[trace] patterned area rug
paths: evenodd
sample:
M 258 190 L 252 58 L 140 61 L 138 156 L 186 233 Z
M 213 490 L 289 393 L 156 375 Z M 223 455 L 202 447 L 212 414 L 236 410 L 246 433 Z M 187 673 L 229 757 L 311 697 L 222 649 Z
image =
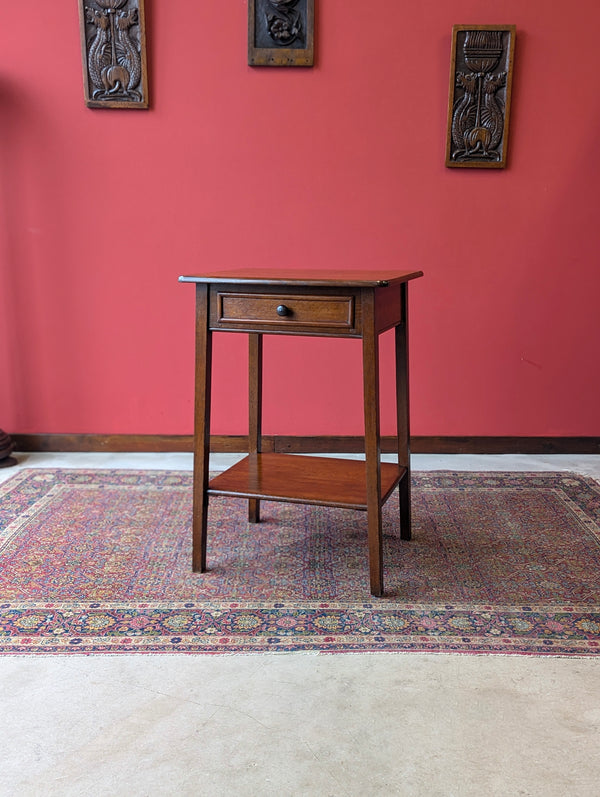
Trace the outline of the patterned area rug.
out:
M 191 474 L 185 472 L 30 469 L 21 471 L 0 486 L 0 653 L 193 653 L 289 651 L 404 651 L 589 655 L 600 654 L 600 484 L 572 474 L 463 473 L 443 472 L 413 474 L 414 536 L 410 542 L 400 540 L 397 527 L 398 507 L 395 495 L 384 506 L 386 595 L 380 600 L 369 595 L 365 513 L 355 511 L 263 502 L 263 523 L 247 524 L 245 500 L 216 498 L 210 500 L 209 573 L 191 573 Z

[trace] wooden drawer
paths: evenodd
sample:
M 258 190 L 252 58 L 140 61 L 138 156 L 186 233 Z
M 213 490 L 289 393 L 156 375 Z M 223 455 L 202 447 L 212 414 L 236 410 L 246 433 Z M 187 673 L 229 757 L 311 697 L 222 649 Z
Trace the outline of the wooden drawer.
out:
M 311 292 L 306 294 L 299 292 L 267 292 L 263 289 L 258 292 L 229 290 L 222 288 L 215 290 L 211 298 L 211 329 L 248 330 L 279 333 L 349 335 L 357 334 L 357 297 L 355 293 L 339 294 Z

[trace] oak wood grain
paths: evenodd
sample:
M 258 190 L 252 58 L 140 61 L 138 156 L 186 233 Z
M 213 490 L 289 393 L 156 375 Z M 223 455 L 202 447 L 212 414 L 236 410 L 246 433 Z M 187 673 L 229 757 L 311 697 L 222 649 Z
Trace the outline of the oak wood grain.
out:
M 405 282 L 423 276 L 423 272 L 418 270 L 378 269 L 299 269 L 283 268 L 279 269 L 255 268 L 241 268 L 224 270 L 212 269 L 203 274 L 191 275 L 183 275 L 179 277 L 179 282 L 208 283 L 218 283 L 222 284 L 235 283 L 250 285 L 292 286 L 297 285 L 315 287 L 384 287 L 391 284 Z
M 263 375 L 263 338 L 261 334 L 249 334 L 249 423 L 248 450 L 251 455 L 261 453 L 262 447 L 262 397 Z M 249 522 L 260 523 L 260 499 L 250 498 L 248 506 L 248 516 Z
M 349 508 L 361 510 L 367 510 L 366 466 L 364 461 L 338 459 L 329 457 L 293 456 L 282 454 L 250 454 L 228 470 L 216 476 L 209 482 L 208 491 L 210 495 L 224 495 Z M 404 475 L 406 470 L 391 463 L 381 463 L 381 505 L 385 502 Z
M 193 550 L 192 567 L 194 572 L 206 572 L 207 527 L 208 497 L 207 490 L 209 471 L 210 431 L 212 348 L 212 335 L 208 323 L 208 290 L 206 285 L 198 284 L 196 288 L 196 336 L 195 403 L 194 464 L 193 518 Z

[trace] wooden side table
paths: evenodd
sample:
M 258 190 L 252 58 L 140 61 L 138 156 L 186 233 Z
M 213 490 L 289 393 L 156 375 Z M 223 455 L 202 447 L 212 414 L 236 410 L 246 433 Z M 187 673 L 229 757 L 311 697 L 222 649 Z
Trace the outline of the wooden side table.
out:
M 180 277 L 180 281 L 196 283 L 196 372 L 193 514 L 193 571 L 206 571 L 208 496 L 219 495 L 249 498 L 249 521 L 260 521 L 260 499 L 322 505 L 367 510 L 370 588 L 374 596 L 383 595 L 382 531 L 381 508 L 390 495 L 399 485 L 401 539 L 411 539 L 410 486 L 407 281 L 422 276 L 422 272 L 393 270 L 354 271 L 241 269 Z M 365 441 L 365 462 L 261 452 L 263 334 L 361 338 L 363 342 L 363 366 Z M 249 454 L 242 461 L 209 481 L 212 332 L 243 332 L 249 334 Z M 398 464 L 380 463 L 379 334 L 394 327 L 395 331 Z

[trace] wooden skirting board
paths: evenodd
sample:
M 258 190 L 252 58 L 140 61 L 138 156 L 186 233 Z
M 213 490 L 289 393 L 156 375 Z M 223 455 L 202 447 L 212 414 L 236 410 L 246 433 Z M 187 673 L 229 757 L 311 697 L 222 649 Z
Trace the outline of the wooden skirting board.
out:
M 600 437 L 442 437 L 416 436 L 411 438 L 411 453 L 450 454 L 600 454 Z M 190 435 L 113 435 L 90 434 L 12 434 L 16 451 L 29 452 L 192 452 L 194 438 Z M 321 436 L 317 437 L 295 436 L 264 436 L 262 442 L 262 452 L 317 453 L 359 453 L 363 451 L 363 439 L 359 436 Z M 229 452 L 234 453 L 247 451 L 247 438 L 243 436 L 211 436 L 211 451 L 215 453 Z M 392 454 L 395 450 L 395 437 L 382 437 L 381 452 Z

